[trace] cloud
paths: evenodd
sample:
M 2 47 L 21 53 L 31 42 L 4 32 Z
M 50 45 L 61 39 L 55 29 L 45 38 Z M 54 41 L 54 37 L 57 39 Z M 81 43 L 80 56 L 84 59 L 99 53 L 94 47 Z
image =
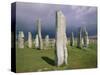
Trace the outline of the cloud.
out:
M 41 20 L 41 22 L 43 30 L 47 31 L 46 30 L 49 32 L 50 31 L 54 31 L 56 24 L 55 26 L 56 22 L 55 24 L 56 20 L 56 12 L 57 10 L 61 10 L 65 16 L 66 18 L 66 23 L 68 31 L 70 31 L 71 28 L 76 28 L 82 26 L 82 25 L 94 27 L 93 25 L 96 25 L 97 21 L 97 9 L 96 7 L 84 6 L 78 6 L 64 5 L 60 5 L 48 4 L 28 3 L 21 3 L 23 2 L 19 3 L 18 1 L 17 5 L 16 18 L 17 23 L 18 27 L 17 25 L 18 30 L 22 29 L 25 30 L 30 31 L 28 30 L 35 31 L 36 31 L 36 20 L 38 16 Z
M 95 23 L 96 25 L 96 17 L 97 19 L 96 15 L 97 17 L 96 11 L 97 13 L 97 8 L 96 7 L 82 6 L 72 6 L 70 7 L 72 11 L 72 13 L 73 11 L 75 16 L 74 17 L 76 21 L 80 21 L 82 25 L 83 24 L 89 24 L 89 21 L 91 23 Z

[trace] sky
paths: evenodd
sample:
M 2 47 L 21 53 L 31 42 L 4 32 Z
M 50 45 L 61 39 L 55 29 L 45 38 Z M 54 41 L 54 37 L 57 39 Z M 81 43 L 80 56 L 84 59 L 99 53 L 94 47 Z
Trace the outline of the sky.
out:
M 48 36 L 49 34 L 50 38 L 54 38 L 55 37 L 56 29 L 56 11 L 61 10 L 66 19 L 66 33 L 67 37 L 69 37 L 71 32 L 74 32 L 74 36 L 77 36 L 77 34 L 79 27 L 86 27 L 86 28 L 88 32 L 89 36 L 96 36 L 97 34 L 97 7 L 89 6 L 83 6 L 67 5 L 63 5 L 47 4 L 35 3 L 31 3 L 17 2 L 16 5 L 16 30 L 17 34 L 16 34 L 17 36 L 19 31 L 24 31 L 25 36 L 27 37 L 28 32 L 32 32 L 33 37 L 35 38 L 35 36 L 37 33 L 36 22 L 38 17 L 39 18 L 41 19 L 41 31 L 43 39 L 47 34 Z

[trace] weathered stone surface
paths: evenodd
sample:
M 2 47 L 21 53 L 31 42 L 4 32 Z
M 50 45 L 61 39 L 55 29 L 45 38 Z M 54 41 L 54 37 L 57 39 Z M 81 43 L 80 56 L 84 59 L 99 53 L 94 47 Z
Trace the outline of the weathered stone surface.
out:
M 32 33 L 30 32 L 28 32 L 28 47 L 31 48 L 32 48 Z
M 40 19 L 37 20 L 37 24 L 38 36 L 39 44 L 39 48 L 40 50 L 43 49 L 43 45 L 41 32 L 41 23 Z
M 49 47 L 49 35 L 46 35 L 45 40 L 45 49 L 48 49 Z
M 35 38 L 35 48 L 39 48 L 39 44 L 38 33 Z
M 87 47 L 88 47 L 89 42 L 88 33 L 86 30 L 86 28 L 84 28 L 83 35 L 83 39 L 84 45 L 82 46 Z
M 66 25 L 65 18 L 61 11 L 57 11 L 56 14 L 56 65 L 59 66 L 64 65 L 62 64 L 67 64 L 67 58 L 68 54 L 67 53 L 67 49 L 66 45 L 67 41 L 65 41 L 66 39 Z
M 87 41 L 87 45 L 89 45 L 89 36 L 86 38 L 88 38 Z
M 66 28 L 65 26 L 64 30 L 65 28 L 64 33 L 65 31 L 64 36 L 63 43 L 64 55 L 64 64 L 67 64 L 68 63 L 67 58 L 68 57 L 67 46 L 65 45 L 69 44 L 67 42 L 66 32 Z M 66 40 L 66 41 L 65 42 L 65 40 Z
M 77 47 L 80 48 L 82 47 L 82 37 L 81 32 L 82 34 L 82 28 L 79 28 L 79 30 L 77 40 Z
M 70 39 L 70 46 L 74 46 L 74 35 L 72 31 Z
M 24 48 L 24 33 L 21 31 L 19 31 L 18 38 L 18 47 L 20 48 Z
M 84 45 L 83 36 L 82 38 L 82 45 Z

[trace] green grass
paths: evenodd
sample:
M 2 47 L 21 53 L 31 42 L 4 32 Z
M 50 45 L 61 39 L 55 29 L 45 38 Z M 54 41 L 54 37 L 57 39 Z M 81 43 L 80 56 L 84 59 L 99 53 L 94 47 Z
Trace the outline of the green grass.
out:
M 22 49 L 17 48 L 16 53 L 16 72 L 27 72 L 40 71 L 44 71 L 59 70 L 75 69 L 90 68 L 96 68 L 97 66 L 97 47 L 96 43 L 91 43 L 88 48 L 84 48 L 80 49 L 76 47 L 76 43 L 74 47 L 69 46 L 69 45 L 67 46 L 68 50 L 68 63 L 69 64 L 65 65 L 59 67 L 55 66 L 55 53 L 54 48 L 50 48 L 49 50 L 38 50 L 33 48 L 35 47 L 31 48 L 33 49 L 27 48 L 26 44 L 27 44 L 26 42 L 25 47 L 26 48 Z

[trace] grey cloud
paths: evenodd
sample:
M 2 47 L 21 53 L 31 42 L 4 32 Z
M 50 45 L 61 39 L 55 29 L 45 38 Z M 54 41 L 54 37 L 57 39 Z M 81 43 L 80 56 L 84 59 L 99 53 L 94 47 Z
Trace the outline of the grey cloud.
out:
M 81 26 L 84 25 L 88 27 L 88 26 L 95 27 L 93 26 L 97 27 L 94 25 L 97 25 L 97 9 L 96 7 L 84 6 L 78 6 L 64 5 L 60 5 L 48 4 L 28 3 L 18 2 L 17 5 L 16 17 L 17 25 L 17 30 L 22 30 L 20 29 L 28 31 L 31 30 L 36 31 L 36 21 L 37 17 L 41 18 L 42 27 L 44 30 L 51 31 L 55 29 L 55 15 L 56 17 L 55 13 L 57 10 L 61 10 L 65 16 L 66 18 L 67 28 L 69 32 L 71 27 L 72 27 L 76 28 Z

